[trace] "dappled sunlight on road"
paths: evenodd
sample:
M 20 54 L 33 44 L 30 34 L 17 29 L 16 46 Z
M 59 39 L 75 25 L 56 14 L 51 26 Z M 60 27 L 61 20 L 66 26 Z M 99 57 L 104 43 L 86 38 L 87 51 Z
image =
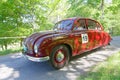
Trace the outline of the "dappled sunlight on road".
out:
M 11 80 L 15 80 L 14 79 L 19 77 L 19 71 L 15 71 L 14 68 L 7 67 L 6 65 L 2 64 L 0 66 L 0 80 L 9 80 L 7 79 Z

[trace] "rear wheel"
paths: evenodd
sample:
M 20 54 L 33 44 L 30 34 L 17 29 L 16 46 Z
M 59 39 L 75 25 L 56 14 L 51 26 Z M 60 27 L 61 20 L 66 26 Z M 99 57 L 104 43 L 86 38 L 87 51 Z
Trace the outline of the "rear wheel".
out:
M 59 69 L 64 67 L 64 66 L 68 64 L 70 56 L 69 53 L 69 49 L 64 45 L 61 45 L 57 46 L 53 49 L 51 54 L 50 55 L 50 60 L 51 64 L 55 69 Z

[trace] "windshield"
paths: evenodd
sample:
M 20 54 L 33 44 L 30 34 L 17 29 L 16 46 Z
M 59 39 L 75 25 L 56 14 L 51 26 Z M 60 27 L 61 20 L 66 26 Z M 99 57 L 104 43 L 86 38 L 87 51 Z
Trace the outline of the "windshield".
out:
M 63 21 L 56 23 L 54 29 L 52 30 L 71 30 L 73 24 L 73 20 L 63 20 Z

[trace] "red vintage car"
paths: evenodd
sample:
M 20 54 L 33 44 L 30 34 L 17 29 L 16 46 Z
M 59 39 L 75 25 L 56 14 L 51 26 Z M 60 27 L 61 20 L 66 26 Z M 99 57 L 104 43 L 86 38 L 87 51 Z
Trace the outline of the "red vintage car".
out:
M 55 69 L 59 69 L 63 67 L 68 64 L 69 61 L 72 56 L 75 56 L 80 54 L 84 52 L 92 50 L 96 48 L 108 45 L 110 43 L 111 39 L 110 35 L 103 30 L 103 27 L 99 22 L 92 19 L 86 18 L 70 18 L 57 22 L 59 23 L 56 23 L 53 29 L 53 31 L 47 31 L 43 32 L 35 33 L 28 37 L 23 41 L 23 53 L 27 58 L 28 59 L 32 61 L 40 62 L 48 60 L 50 60 L 50 61 L 52 65 Z

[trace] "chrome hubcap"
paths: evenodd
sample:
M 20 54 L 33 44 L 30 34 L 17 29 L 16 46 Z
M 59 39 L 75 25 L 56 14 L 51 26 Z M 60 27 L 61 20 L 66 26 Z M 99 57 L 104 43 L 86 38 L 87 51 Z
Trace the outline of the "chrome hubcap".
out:
M 57 61 L 60 62 L 64 59 L 64 53 L 62 51 L 58 51 L 56 58 Z

